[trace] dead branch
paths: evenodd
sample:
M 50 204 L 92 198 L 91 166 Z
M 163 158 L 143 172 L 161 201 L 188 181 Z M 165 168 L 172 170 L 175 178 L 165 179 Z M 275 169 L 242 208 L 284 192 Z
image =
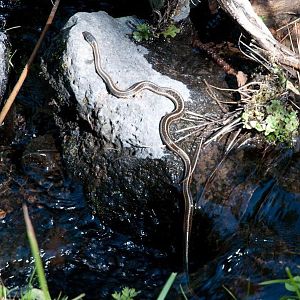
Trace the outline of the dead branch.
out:
M 267 27 L 262 20 L 255 12 L 249 1 L 250 0 L 218 0 L 220 6 L 246 30 L 255 40 L 263 49 L 263 55 L 267 57 L 271 61 L 279 62 L 281 64 L 300 70 L 300 56 L 294 53 L 289 49 L 285 46 L 279 43 L 273 36 Z
M 33 51 L 28 60 L 20 76 L 4 106 L 0 114 L 0 126 L 1 126 L 14 101 L 28 74 L 29 70 L 31 66 L 44 37 L 52 22 L 58 7 L 60 0 L 56 0 L 50 13 L 46 23 L 42 32 L 35 46 Z

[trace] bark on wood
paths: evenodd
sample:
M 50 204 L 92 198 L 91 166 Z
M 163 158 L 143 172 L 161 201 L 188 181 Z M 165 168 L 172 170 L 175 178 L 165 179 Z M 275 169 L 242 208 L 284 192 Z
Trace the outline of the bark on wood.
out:
M 278 42 L 273 36 L 260 17 L 255 13 L 253 8 L 248 0 L 218 0 L 219 3 L 224 10 L 228 13 L 249 33 L 264 50 L 264 54 L 268 57 L 269 60 L 274 61 L 274 60 L 284 65 L 300 70 L 300 56 L 296 54 Z

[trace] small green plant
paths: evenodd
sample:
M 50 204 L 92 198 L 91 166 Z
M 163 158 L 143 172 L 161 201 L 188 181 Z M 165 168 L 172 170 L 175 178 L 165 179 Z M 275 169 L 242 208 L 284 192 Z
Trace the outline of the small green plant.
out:
M 290 144 L 293 138 L 296 134 L 298 130 L 299 124 L 299 120 L 296 112 L 290 107 L 285 106 L 280 100 L 273 100 L 267 105 L 258 105 L 250 110 L 246 109 L 242 115 L 242 120 L 245 128 L 250 129 L 255 129 L 260 132 L 264 132 L 264 134 L 269 142 L 281 142 Z
M 15 299 L 28 300 L 52 300 L 49 292 L 44 270 L 35 234 L 34 229 L 29 216 L 27 205 L 24 202 L 23 209 L 24 217 L 26 228 L 28 238 L 32 255 L 34 259 L 35 268 L 29 279 L 27 286 L 19 291 L 15 288 L 11 289 L 7 289 L 0 281 L 0 300 L 10 300 Z M 34 288 L 33 283 L 35 274 L 37 276 L 38 282 L 41 289 Z M 86 295 L 82 294 L 77 297 L 73 298 L 73 300 L 78 300 L 82 299 Z M 56 300 L 67 300 L 69 297 L 62 297 L 60 294 Z
M 41 290 L 32 288 L 28 286 L 25 291 L 22 291 L 18 297 L 18 299 L 25 300 L 39 300 L 39 299 L 43 300 L 44 298 L 43 293 Z M 0 285 L 0 299 L 2 300 L 15 299 L 16 293 L 16 289 L 12 289 L 10 290 L 3 285 Z
M 132 288 L 124 287 L 121 292 L 115 292 L 112 294 L 112 298 L 116 300 L 131 300 L 135 297 L 140 293 L 142 292 L 138 291 L 137 291 L 133 288 Z M 177 275 L 177 273 L 172 272 L 167 281 L 161 291 L 157 299 L 158 300 L 164 300 L 173 284 Z M 184 299 L 187 299 L 184 293 L 182 289 L 182 293 L 184 297 Z
M 251 83 L 246 84 L 244 88 L 241 89 L 241 102 L 244 104 L 243 111 L 241 118 L 244 128 L 249 129 L 254 129 L 264 134 L 267 140 L 272 143 L 283 143 L 291 146 L 294 138 L 299 133 L 299 118 L 295 110 L 295 106 L 299 111 L 299 107 L 292 101 L 290 96 L 295 95 L 300 95 L 300 92 L 298 88 L 294 86 L 292 82 L 288 80 L 287 76 L 282 68 L 274 64 L 270 69 L 272 71 L 267 75 L 257 74 L 257 80 Z
M 280 300 L 292 300 L 296 299 L 300 300 L 300 276 L 293 276 L 291 273 L 290 269 L 288 267 L 285 269 L 288 276 L 288 279 L 278 279 L 261 282 L 260 285 L 264 286 L 268 285 L 277 284 L 284 284 L 287 291 L 291 293 L 291 295 L 286 295 L 281 297 Z
M 115 292 L 112 294 L 112 298 L 116 300 L 131 300 L 135 298 L 140 292 L 141 291 L 137 291 L 133 288 L 124 287 L 121 292 Z
M 147 41 L 153 38 L 160 38 L 158 37 L 162 35 L 165 38 L 174 38 L 180 31 L 180 30 L 176 25 L 172 24 L 168 25 L 165 29 L 161 30 L 152 26 L 147 23 L 143 23 L 143 24 L 136 25 L 136 29 L 133 33 L 133 39 L 138 42 L 145 41 Z
M 153 37 L 153 33 L 150 25 L 146 23 L 142 23 L 144 24 L 140 24 L 136 25 L 136 31 L 133 32 L 133 37 L 135 41 L 140 42 L 145 40 L 147 41 L 151 38 Z
M 180 29 L 173 24 L 170 25 L 163 31 L 161 33 L 164 37 L 165 38 L 171 37 L 174 38 L 177 34 L 178 33 L 180 32 Z

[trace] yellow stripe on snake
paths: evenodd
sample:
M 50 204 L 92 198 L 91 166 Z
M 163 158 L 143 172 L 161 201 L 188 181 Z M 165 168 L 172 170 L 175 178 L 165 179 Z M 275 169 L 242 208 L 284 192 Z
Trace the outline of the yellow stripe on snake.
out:
M 139 92 L 146 90 L 152 91 L 154 93 L 165 97 L 171 100 L 176 108 L 172 112 L 167 114 L 161 119 L 159 129 L 160 135 L 163 142 L 169 149 L 177 154 L 182 160 L 184 164 L 184 177 L 182 182 L 183 186 L 184 206 L 185 206 L 184 219 L 184 234 L 185 250 L 184 256 L 186 269 L 188 270 L 188 259 L 190 235 L 192 223 L 193 207 L 193 200 L 190 189 L 190 182 L 192 170 L 190 159 L 186 152 L 173 142 L 170 136 L 170 124 L 178 119 L 182 116 L 184 109 L 184 101 L 181 95 L 176 90 L 165 87 L 161 87 L 150 81 L 141 81 L 134 84 L 125 90 L 120 90 L 113 82 L 111 78 L 102 67 L 99 48 L 95 38 L 91 33 L 84 31 L 83 35 L 85 39 L 90 45 L 92 47 L 96 72 L 104 81 L 111 94 L 119 98 L 127 98 L 135 95 Z

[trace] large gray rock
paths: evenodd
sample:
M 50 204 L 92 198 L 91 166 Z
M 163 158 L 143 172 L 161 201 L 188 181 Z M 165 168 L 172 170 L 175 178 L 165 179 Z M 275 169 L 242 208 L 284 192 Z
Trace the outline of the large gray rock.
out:
M 103 81 L 96 73 L 91 46 L 85 40 L 81 32 L 87 31 L 92 33 L 98 41 L 101 53 L 101 63 L 118 87 L 124 89 L 141 80 L 150 80 L 161 86 L 171 87 L 179 91 L 187 102 L 191 102 L 189 98 L 189 91 L 184 84 L 161 74 L 154 70 L 144 57 L 147 50 L 133 42 L 129 35 L 133 31 L 128 22 L 135 22 L 133 18 L 114 19 L 104 12 L 78 13 L 71 18 L 44 57 L 43 70 L 57 93 L 57 99 L 52 101 L 56 111 L 56 123 L 60 127 L 63 153 L 65 161 L 70 171 L 84 181 L 88 195 L 102 218 L 111 227 L 122 226 L 122 230 L 144 239 L 152 234 L 159 239 L 162 246 L 161 237 L 169 244 L 168 234 L 177 240 L 181 238 L 180 234 L 175 236 L 172 231 L 178 227 L 182 233 L 182 223 L 178 215 L 183 213 L 182 195 L 178 189 L 183 169 L 182 161 L 162 144 L 159 132 L 159 122 L 164 115 L 174 109 L 172 102 L 168 99 L 146 91 L 128 99 L 118 99 L 109 93 Z
M 6 89 L 8 77 L 8 64 L 7 45 L 7 40 L 6 35 L 2 32 L 0 32 L 0 103 L 2 103 L 4 94 Z
M 144 158 L 148 156 L 155 158 L 161 158 L 165 153 L 159 132 L 159 122 L 162 117 L 173 109 L 173 104 L 169 99 L 159 96 L 152 92 L 146 91 L 128 99 L 119 99 L 109 93 L 103 81 L 95 71 L 95 66 L 91 47 L 83 38 L 82 31 L 90 31 L 98 41 L 102 57 L 102 65 L 120 89 L 124 89 L 141 80 L 149 80 L 163 86 L 172 87 L 177 90 L 188 100 L 189 94 L 188 88 L 180 82 L 171 79 L 155 71 L 143 56 L 148 50 L 133 43 L 127 35 L 132 31 L 127 24 L 131 18 L 114 19 L 104 12 L 98 13 L 79 13 L 72 17 L 66 25 L 64 30 L 69 33 L 67 39 L 61 62 L 64 72 L 63 82 L 58 83 L 57 88 L 65 94 L 72 92 L 77 105 L 77 109 L 83 119 L 87 121 L 92 129 L 108 143 L 123 148 L 135 148 L 136 156 Z M 68 81 L 68 87 L 64 84 Z

